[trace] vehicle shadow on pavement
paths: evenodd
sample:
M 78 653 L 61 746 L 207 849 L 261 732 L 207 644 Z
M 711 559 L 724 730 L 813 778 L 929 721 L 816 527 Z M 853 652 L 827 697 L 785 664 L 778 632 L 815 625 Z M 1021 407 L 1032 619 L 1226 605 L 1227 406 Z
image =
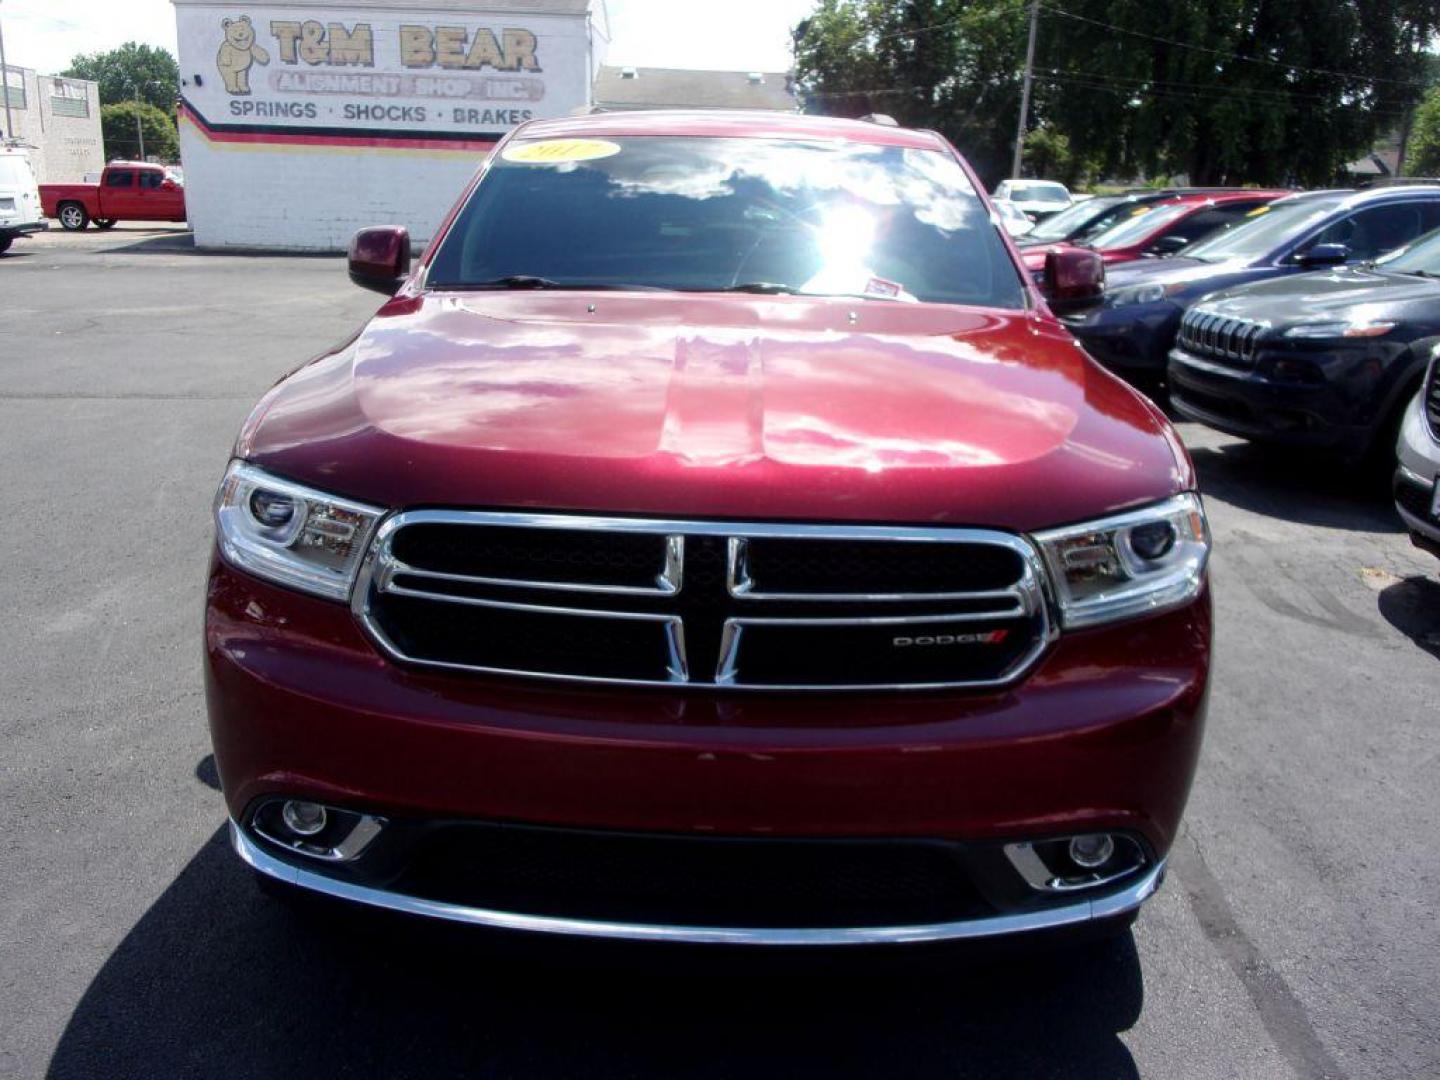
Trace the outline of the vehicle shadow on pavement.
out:
M 1384 618 L 1413 641 L 1418 647 L 1440 660 L 1440 583 L 1418 576 L 1404 579 L 1383 589 L 1378 595 L 1378 608 Z
M 1139 1073 L 1117 1033 L 1133 1026 L 1141 1012 L 1144 985 L 1132 936 L 1058 951 L 827 956 L 675 951 L 522 938 L 409 920 L 326 903 L 289 905 L 261 896 L 218 830 L 115 950 L 74 1010 L 49 1066 L 52 1079 L 206 1076 L 285 1078 L 326 1076 L 701 1077 L 756 1076 L 895 1077 L 965 1076 L 1134 1077 Z
M 1198 473 L 1201 492 L 1238 508 L 1300 524 L 1367 532 L 1398 533 L 1404 529 L 1391 501 L 1389 486 L 1383 479 L 1318 455 L 1238 441 L 1221 447 L 1191 447 L 1190 452 Z

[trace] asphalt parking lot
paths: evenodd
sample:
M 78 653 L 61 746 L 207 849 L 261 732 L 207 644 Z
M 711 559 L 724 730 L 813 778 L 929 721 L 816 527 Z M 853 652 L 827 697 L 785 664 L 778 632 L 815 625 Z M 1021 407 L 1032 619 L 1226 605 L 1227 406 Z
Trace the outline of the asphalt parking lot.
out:
M 1387 502 L 1321 460 L 1265 452 L 1191 424 L 1180 427 L 1201 472 L 1216 539 L 1217 653 L 1206 751 L 1168 883 L 1125 938 L 1071 950 L 870 957 L 728 957 L 542 943 L 326 910 L 299 915 L 262 897 L 227 849 L 204 718 L 199 634 L 210 503 L 237 427 L 258 395 L 285 370 L 352 330 L 378 300 L 350 285 L 337 259 L 197 255 L 179 230 L 121 229 L 22 239 L 0 261 L 0 457 L 3 464 L 0 599 L 0 1075 L 21 1077 L 626 1076 L 1422 1077 L 1440 1073 L 1440 562 L 1412 548 Z

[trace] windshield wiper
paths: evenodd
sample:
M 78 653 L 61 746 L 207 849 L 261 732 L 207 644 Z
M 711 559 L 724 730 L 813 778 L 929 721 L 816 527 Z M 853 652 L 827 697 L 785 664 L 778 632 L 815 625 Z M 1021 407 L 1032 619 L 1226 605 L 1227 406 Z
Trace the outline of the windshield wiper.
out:
M 659 286 L 605 283 L 563 282 L 537 275 L 514 274 L 478 282 L 432 283 L 432 287 L 441 290 L 557 290 L 580 291 L 672 291 Z
M 780 294 L 799 295 L 801 290 L 795 287 L 780 283 L 759 281 L 735 284 L 714 290 L 703 290 L 729 293 Z

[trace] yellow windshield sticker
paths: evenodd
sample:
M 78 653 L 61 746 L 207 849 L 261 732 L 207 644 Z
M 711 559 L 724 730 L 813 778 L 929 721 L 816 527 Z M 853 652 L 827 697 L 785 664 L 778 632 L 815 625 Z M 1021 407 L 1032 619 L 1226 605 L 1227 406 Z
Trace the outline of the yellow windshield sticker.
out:
M 615 155 L 621 151 L 621 146 L 608 140 L 588 139 L 555 139 L 541 141 L 516 143 L 507 147 L 502 154 L 504 160 L 516 163 L 548 165 L 595 160 Z
M 1246 216 L 1251 218 L 1263 215 L 1270 211 L 1271 207 L 1266 205 L 1256 208 L 1249 212 Z

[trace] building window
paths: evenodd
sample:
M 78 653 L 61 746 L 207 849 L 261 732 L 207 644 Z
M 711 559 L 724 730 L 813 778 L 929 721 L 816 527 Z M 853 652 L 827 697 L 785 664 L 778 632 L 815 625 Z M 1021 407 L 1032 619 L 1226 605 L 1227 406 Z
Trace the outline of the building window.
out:
M 24 75 L 22 70 L 6 67 L 4 71 L 4 91 L 8 106 L 12 109 L 27 109 Z
M 51 110 L 54 115 L 78 118 L 86 118 L 90 115 L 88 97 L 84 84 L 69 83 L 57 79 L 51 82 Z

